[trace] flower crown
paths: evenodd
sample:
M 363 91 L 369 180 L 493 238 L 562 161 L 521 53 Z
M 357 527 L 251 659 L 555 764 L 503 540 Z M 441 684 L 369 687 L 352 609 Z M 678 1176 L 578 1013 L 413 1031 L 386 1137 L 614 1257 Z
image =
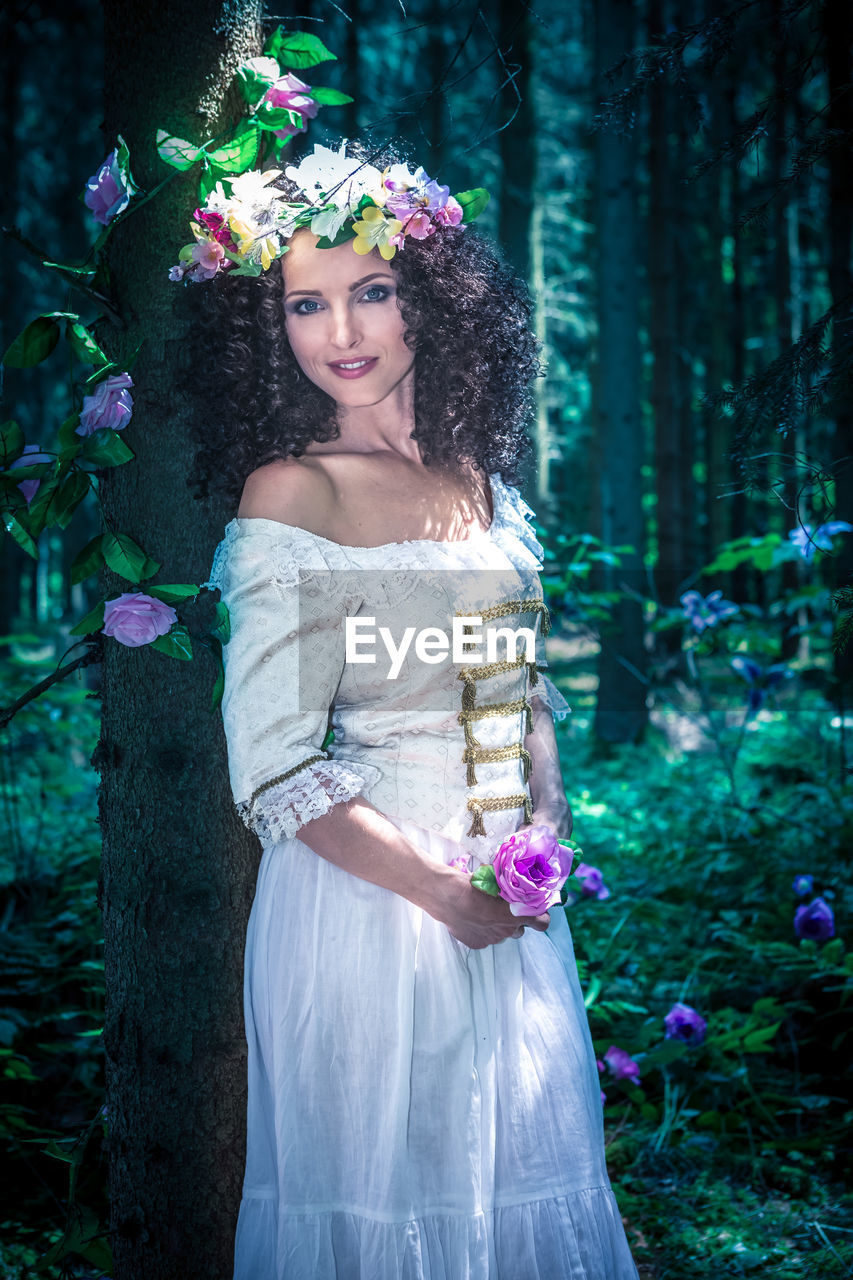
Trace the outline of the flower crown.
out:
M 460 225 L 473 220 L 487 204 L 490 195 L 480 188 L 453 196 L 419 166 L 413 174 L 405 164 L 396 163 L 381 171 L 366 161 L 346 155 L 346 139 L 336 151 L 318 144 L 299 164 L 283 170 L 306 199 L 290 201 L 283 192 L 270 184 L 283 172 L 279 169 L 253 170 L 226 178 L 231 191 L 227 193 L 222 180 L 209 192 L 202 207 L 196 209 L 191 225 L 196 243 L 184 247 L 169 274 L 171 280 L 207 281 L 220 273 L 257 276 L 288 250 L 287 240 L 300 228 L 306 227 L 319 237 L 318 248 L 331 248 L 351 240 L 356 253 L 366 254 L 376 247 L 384 260 L 391 260 L 398 249 L 403 249 L 407 238 L 426 239 L 440 227 Z

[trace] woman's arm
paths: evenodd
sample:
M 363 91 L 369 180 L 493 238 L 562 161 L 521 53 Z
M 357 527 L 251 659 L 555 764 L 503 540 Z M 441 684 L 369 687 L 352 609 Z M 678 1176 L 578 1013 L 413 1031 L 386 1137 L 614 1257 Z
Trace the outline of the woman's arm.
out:
M 304 824 L 297 837 L 315 853 L 352 874 L 401 895 L 445 925 L 453 935 L 472 949 L 478 949 L 518 935 L 519 926 L 524 925 L 545 931 L 551 921 L 547 912 L 534 916 L 513 916 L 505 899 L 492 897 L 473 887 L 467 875 L 430 858 L 371 803 L 360 796 L 338 804 L 327 813 Z
M 571 834 L 573 820 L 562 775 L 552 712 L 546 702 L 540 697 L 535 696 L 530 699 L 533 718 L 533 731 L 525 736 L 524 745 L 531 755 L 530 776 L 529 780 L 534 813 L 531 825 L 542 824 L 551 826 L 558 837 L 568 839 Z

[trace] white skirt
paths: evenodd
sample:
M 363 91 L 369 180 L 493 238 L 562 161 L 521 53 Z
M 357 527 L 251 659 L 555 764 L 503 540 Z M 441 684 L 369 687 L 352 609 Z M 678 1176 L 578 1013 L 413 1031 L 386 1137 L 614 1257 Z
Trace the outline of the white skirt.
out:
M 400 896 L 342 871 L 294 838 L 264 849 L 246 939 L 244 992 L 248 1061 L 248 1124 L 246 1170 L 235 1241 L 234 1280 L 638 1280 L 606 1168 L 599 1078 L 565 912 L 555 907 L 547 934 L 528 929 L 521 938 L 473 951 L 454 938 L 444 926 Z M 439 862 L 455 856 L 458 845 L 412 822 L 392 817 L 396 826 Z

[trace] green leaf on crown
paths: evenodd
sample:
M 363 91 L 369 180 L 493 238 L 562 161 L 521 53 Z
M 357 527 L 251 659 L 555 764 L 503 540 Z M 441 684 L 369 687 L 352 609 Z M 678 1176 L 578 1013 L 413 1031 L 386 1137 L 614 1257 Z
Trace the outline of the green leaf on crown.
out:
M 236 174 L 241 173 L 254 164 L 258 154 L 260 134 L 257 124 L 253 120 L 244 123 L 241 129 L 230 142 L 208 154 L 209 161 L 214 165 Z
M 318 238 L 316 247 L 321 249 L 332 248 L 348 242 L 356 237 L 351 222 L 348 226 L 345 222 L 333 240 L 325 236 Z
M 476 188 L 455 195 L 455 199 L 462 206 L 463 212 L 462 222 L 467 223 L 473 221 L 485 208 L 490 198 L 489 192 L 482 188 Z
M 262 52 L 276 59 L 279 64 L 294 70 L 306 69 L 325 61 L 337 60 L 336 56 L 327 49 L 320 39 L 312 34 L 301 32 L 285 32 L 281 25 L 268 37 Z
M 282 76 L 278 62 L 272 57 L 261 56 L 250 58 L 238 67 L 235 77 L 240 93 L 246 102 L 253 105 L 259 101 L 270 87 Z
M 317 103 L 325 106 L 344 105 L 355 101 L 351 96 L 336 89 L 312 85 L 310 93 L 311 98 Z
M 167 634 L 159 636 L 149 643 L 147 647 L 155 649 L 173 658 L 187 660 L 193 657 L 191 637 L 183 624 L 175 623 Z

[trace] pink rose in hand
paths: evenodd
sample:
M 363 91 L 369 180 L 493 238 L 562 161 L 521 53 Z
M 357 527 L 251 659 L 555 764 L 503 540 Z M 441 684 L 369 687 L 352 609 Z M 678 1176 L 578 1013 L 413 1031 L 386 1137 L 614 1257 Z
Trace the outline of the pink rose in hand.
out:
M 103 633 L 130 647 L 137 647 L 150 643 L 158 637 L 167 633 L 178 616 L 175 609 L 166 603 L 141 592 L 125 592 L 114 599 L 105 602 Z
M 551 829 L 544 825 L 537 825 L 512 834 L 499 848 L 492 862 L 500 895 L 509 902 L 512 915 L 539 915 L 560 901 L 561 890 L 569 876 L 573 859 L 572 850 L 561 845 Z

